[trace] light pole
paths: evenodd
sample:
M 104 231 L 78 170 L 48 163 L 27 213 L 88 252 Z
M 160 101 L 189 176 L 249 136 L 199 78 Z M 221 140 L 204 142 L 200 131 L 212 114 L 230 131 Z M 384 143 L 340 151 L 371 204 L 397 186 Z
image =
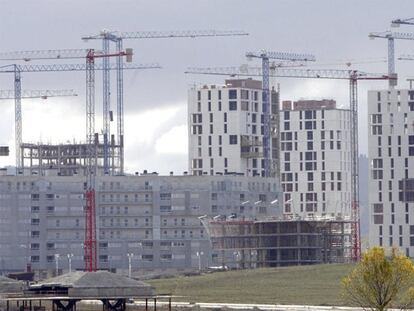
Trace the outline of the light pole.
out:
M 134 256 L 134 254 L 132 253 L 127 253 L 128 261 L 128 277 L 131 278 L 132 274 L 132 259 Z
M 198 270 L 201 271 L 201 256 L 205 254 L 201 251 L 200 252 L 198 251 L 197 250 L 196 255 L 198 258 Z
M 53 255 L 55 256 L 56 272 L 56 276 L 60 275 L 59 274 L 59 259 L 60 255 L 58 254 Z
M 73 272 L 72 271 L 72 257 L 75 256 L 71 253 L 69 254 L 67 254 L 68 261 L 69 265 L 69 273 Z

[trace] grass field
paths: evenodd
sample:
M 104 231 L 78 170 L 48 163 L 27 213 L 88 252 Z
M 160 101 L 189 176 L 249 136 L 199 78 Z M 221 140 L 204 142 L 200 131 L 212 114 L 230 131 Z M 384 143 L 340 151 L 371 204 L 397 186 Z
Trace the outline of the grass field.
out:
M 176 278 L 153 280 L 147 282 L 156 287 L 157 293 L 168 293 L 185 297 L 174 299 L 177 301 L 235 303 L 278 304 L 328 305 L 343 305 L 344 303 L 341 298 L 341 279 L 352 270 L 353 265 L 338 264 L 322 265 L 259 269 L 222 272 L 188 277 L 181 276 Z

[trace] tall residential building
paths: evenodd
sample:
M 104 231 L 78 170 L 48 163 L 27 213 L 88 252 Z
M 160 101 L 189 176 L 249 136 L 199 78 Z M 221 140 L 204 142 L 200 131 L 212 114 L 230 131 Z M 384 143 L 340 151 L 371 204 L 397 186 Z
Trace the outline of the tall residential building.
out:
M 99 269 L 120 269 L 125 271 L 128 267 L 128 253 L 133 253 L 132 267 L 134 271 L 148 271 L 156 269 L 182 269 L 219 265 L 215 262 L 216 254 L 212 252 L 209 237 L 198 217 L 205 215 L 214 217 L 218 215 L 243 217 L 249 219 L 280 214 L 277 202 L 279 195 L 278 183 L 272 178 L 237 176 L 159 176 L 152 174 L 143 174 L 139 176 L 96 176 L 96 193 L 98 264 Z M 31 264 L 33 270 L 46 273 L 54 270 L 56 262 L 55 253 L 60 255 L 59 267 L 67 272 L 68 266 L 67 254 L 73 254 L 72 263 L 73 269 L 84 269 L 83 246 L 85 229 L 84 198 L 85 176 L 49 176 L 0 176 L 0 274 L 25 269 L 27 263 Z M 202 252 L 202 259 L 196 256 Z
M 351 194 L 350 110 L 337 108 L 334 100 L 302 100 L 296 102 L 284 101 L 280 115 L 281 141 L 281 183 L 284 196 L 284 213 L 305 216 L 350 216 Z
M 370 165 L 369 188 L 370 230 L 370 246 L 398 247 L 409 256 L 414 257 L 414 117 L 414 90 L 390 90 L 368 91 L 368 98 L 369 130 L 368 151 Z
M 264 123 L 262 97 L 262 82 L 250 79 L 225 80 L 225 85 L 206 85 L 189 89 L 188 101 L 189 149 L 189 169 L 192 175 L 210 175 L 235 173 L 250 176 L 264 176 L 263 143 Z M 272 177 L 278 176 L 278 139 L 277 135 L 278 121 L 277 117 L 278 107 L 278 93 L 271 90 L 271 138 L 270 142 L 271 172 Z

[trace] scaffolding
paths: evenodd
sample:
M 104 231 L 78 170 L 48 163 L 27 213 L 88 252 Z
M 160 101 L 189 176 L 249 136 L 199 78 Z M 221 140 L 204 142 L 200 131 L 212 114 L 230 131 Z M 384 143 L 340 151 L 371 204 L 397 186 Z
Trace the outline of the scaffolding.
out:
M 352 221 L 341 219 L 266 219 L 264 220 L 206 220 L 202 221 L 210 237 L 213 249 L 217 254 L 215 260 L 218 265 L 243 269 L 261 267 L 272 267 L 296 265 L 305 265 L 327 263 L 346 263 L 351 261 L 351 227 Z
M 45 176 L 72 176 L 77 175 L 86 176 L 87 172 L 88 158 L 88 144 L 84 143 L 48 144 L 37 144 L 23 143 L 21 146 L 21 153 L 23 169 L 20 173 L 25 174 Z M 97 166 L 96 169 L 98 175 L 103 174 L 104 170 L 104 144 L 95 139 L 94 145 L 96 152 L 94 153 L 96 157 L 95 162 Z M 110 166 L 113 172 L 120 172 L 119 161 L 120 147 L 112 140 L 109 151 L 110 159 Z

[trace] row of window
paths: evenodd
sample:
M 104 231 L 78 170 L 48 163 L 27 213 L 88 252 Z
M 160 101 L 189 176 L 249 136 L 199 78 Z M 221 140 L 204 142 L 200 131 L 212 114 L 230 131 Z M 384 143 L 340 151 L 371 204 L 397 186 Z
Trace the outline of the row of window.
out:
M 342 142 L 340 141 L 329 141 L 322 141 L 320 142 L 321 146 L 320 150 L 342 150 Z M 298 142 L 281 142 L 281 151 L 297 151 L 298 149 Z M 312 141 L 307 141 L 305 145 L 307 149 L 307 150 L 311 151 L 315 149 L 316 149 L 315 145 L 317 144 Z
M 298 132 L 296 131 L 294 132 L 283 132 L 281 134 L 281 141 L 287 141 L 298 140 Z M 335 131 L 331 130 L 329 131 L 325 130 L 321 130 L 320 132 L 321 140 L 323 140 L 328 139 L 328 135 L 325 135 L 329 133 L 329 139 L 331 140 L 335 140 L 334 136 Z M 307 140 L 313 140 L 314 138 L 314 131 L 308 131 L 307 130 L 306 135 Z M 337 130 L 336 133 L 336 139 L 338 140 L 342 139 L 342 131 Z M 294 140 L 293 137 L 293 133 L 294 133 Z
M 321 118 L 324 119 L 325 117 L 325 109 L 320 109 L 316 110 L 299 110 L 299 119 L 302 120 L 302 119 L 309 120 L 313 120 L 317 119 L 317 112 L 320 111 Z M 283 116 L 284 120 L 290 120 L 290 115 L 291 111 L 286 110 L 284 111 L 283 112 Z M 346 112 L 345 117 L 346 117 L 350 114 Z
M 257 91 L 250 91 L 245 89 L 241 89 L 240 91 L 240 95 L 241 99 L 249 100 L 249 92 L 250 94 L 250 99 L 256 101 L 258 101 L 259 97 L 259 92 Z M 228 92 L 228 98 L 231 99 L 236 99 L 238 98 L 238 94 L 237 89 L 229 89 Z M 211 90 L 207 90 L 207 100 L 212 100 L 212 94 Z M 217 99 L 220 100 L 222 99 L 222 90 L 217 90 Z M 197 97 L 198 101 L 202 100 L 202 92 L 199 90 L 197 93 Z

